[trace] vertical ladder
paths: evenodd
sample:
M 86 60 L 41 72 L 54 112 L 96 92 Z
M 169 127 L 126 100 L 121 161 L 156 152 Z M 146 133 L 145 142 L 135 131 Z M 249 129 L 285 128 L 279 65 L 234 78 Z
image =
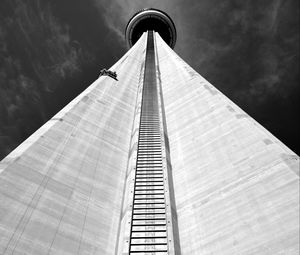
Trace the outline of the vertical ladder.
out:
M 155 61 L 153 32 L 149 31 L 148 33 L 143 92 L 142 99 L 141 115 L 139 132 L 137 156 L 134 190 L 130 237 L 129 248 L 129 254 L 136 254 L 155 255 L 168 254 L 168 232 L 167 221 L 165 184 L 166 178 L 164 178 L 162 150 L 164 145 L 161 135 L 161 124 L 159 112 L 158 93 L 156 81 L 156 74 Z

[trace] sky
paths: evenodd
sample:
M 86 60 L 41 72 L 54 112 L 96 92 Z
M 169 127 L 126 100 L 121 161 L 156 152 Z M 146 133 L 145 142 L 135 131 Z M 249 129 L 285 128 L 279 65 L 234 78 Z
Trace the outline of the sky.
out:
M 100 70 L 112 66 L 126 51 L 124 32 L 127 22 L 135 12 L 143 8 L 151 7 L 163 10 L 173 19 L 177 29 L 177 41 L 175 50 L 186 62 L 211 83 L 300 156 L 300 97 L 299 74 L 299 0 L 147 0 L 0 0 L 0 159 L 2 159 L 75 97 L 97 79 Z

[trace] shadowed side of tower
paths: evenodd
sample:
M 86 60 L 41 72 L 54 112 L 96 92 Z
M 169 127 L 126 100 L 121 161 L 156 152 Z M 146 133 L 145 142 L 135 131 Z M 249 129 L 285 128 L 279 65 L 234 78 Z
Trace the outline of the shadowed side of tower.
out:
M 182 254 L 273 254 L 299 254 L 299 157 L 196 72 L 168 47 L 157 33 L 157 48 L 158 62 L 170 148 L 170 152 L 178 221 L 180 243 Z

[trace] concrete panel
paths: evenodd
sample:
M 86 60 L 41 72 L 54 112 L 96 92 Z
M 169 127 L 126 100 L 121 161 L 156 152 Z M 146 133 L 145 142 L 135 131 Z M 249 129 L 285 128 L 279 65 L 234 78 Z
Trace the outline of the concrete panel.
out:
M 209 83 L 181 59 L 156 35 L 156 77 L 162 99 L 159 103 L 160 122 L 164 127 L 165 154 L 162 161 L 155 161 L 158 152 L 145 154 L 146 150 L 140 145 L 139 174 L 135 188 L 136 202 L 132 204 L 132 194 L 137 156 L 137 141 L 140 116 L 146 40 L 145 34 L 125 56 L 110 69 L 118 74 L 118 82 L 107 76 L 101 77 L 3 160 L 0 165 L 0 254 L 115 254 L 118 250 L 128 254 L 130 235 L 128 225 L 132 222 L 132 229 L 147 232 L 149 228 L 157 230 L 150 239 L 141 232 L 133 232 L 132 254 L 141 254 L 146 249 L 160 251 L 155 254 L 167 254 L 166 240 L 170 241 L 165 229 L 170 227 L 170 222 L 163 217 L 172 214 L 172 222 L 178 222 L 180 245 L 176 245 L 178 237 L 174 236 L 176 253 L 181 249 L 181 254 L 299 254 L 299 157 Z M 170 207 L 164 210 L 161 177 L 166 175 L 166 190 L 175 193 L 176 206 L 172 195 Z M 169 170 L 164 175 L 157 171 L 163 167 Z M 137 212 L 132 218 L 132 207 Z M 145 164 L 149 159 L 154 164 Z M 168 176 L 173 176 L 173 183 Z M 153 215 L 145 218 L 144 214 Z M 147 245 L 146 240 L 153 242 Z
M 22 144 L 4 159 L 0 164 L 0 254 L 115 254 L 121 214 L 123 194 L 130 143 L 131 131 L 133 122 L 139 75 L 144 59 L 140 57 L 145 48 L 145 39 L 142 39 L 110 69 L 116 71 L 118 76 L 118 82 L 107 76 L 102 76 L 93 83 L 89 88 L 76 98 Z
M 299 254 L 299 157 L 277 139 L 197 73 L 167 46 L 157 33 L 157 42 L 160 76 L 162 86 L 170 148 L 170 153 L 173 172 L 174 189 L 177 209 L 181 254 L 189 255 L 194 254 L 244 254 Z

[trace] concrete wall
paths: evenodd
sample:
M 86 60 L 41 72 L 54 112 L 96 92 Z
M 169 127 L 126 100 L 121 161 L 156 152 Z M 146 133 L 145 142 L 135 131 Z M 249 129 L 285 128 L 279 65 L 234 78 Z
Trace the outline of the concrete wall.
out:
M 3 160 L 0 165 L 0 254 L 115 254 L 116 245 L 119 232 L 119 226 L 127 164 L 137 91 L 139 75 L 143 61 L 140 57 L 145 47 L 145 36 L 122 58 L 110 69 L 118 73 L 118 81 L 106 76 L 101 77 Z
M 167 130 L 169 139 L 170 153 L 177 211 L 181 254 L 191 255 L 220 254 L 299 254 L 299 158 L 290 150 L 179 58 L 157 35 L 158 61 L 158 79 L 161 83 Z M 131 138 L 138 123 L 134 123 L 134 114 L 139 111 L 138 90 L 142 74 L 146 41 L 145 34 L 134 47 L 110 69 L 117 72 L 119 81 L 106 76 L 101 77 L 2 161 L 0 165 L 0 254 L 116 254 L 118 240 L 121 246 L 124 235 L 120 229 L 121 212 L 123 201 L 126 213 L 125 186 L 127 168 L 135 164 L 127 159 L 135 145 L 130 144 Z
M 158 55 L 168 131 L 178 218 L 180 243 L 182 255 L 235 254 L 299 254 L 299 158 L 277 139 L 197 73 L 170 49 L 157 34 Z

